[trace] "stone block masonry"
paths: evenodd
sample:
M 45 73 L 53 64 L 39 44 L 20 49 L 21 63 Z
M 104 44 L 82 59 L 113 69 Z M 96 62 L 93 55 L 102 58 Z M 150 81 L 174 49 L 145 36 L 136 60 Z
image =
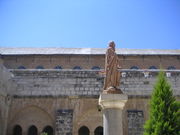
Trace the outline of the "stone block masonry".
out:
M 98 72 L 94 71 L 69 71 L 49 70 L 14 70 L 11 72 L 15 75 L 13 79 L 17 84 L 17 88 L 16 95 L 21 96 L 90 96 L 90 97 L 99 95 L 100 91 L 103 86 L 103 78 L 99 76 Z
M 12 89 L 12 93 L 15 93 L 14 96 L 71 96 L 75 96 L 94 97 L 98 98 L 99 95 L 102 90 L 103 86 L 104 77 L 98 73 L 101 71 L 85 70 L 54 70 L 56 69 L 49 70 L 45 69 L 41 70 L 34 69 L 34 70 L 27 69 L 23 70 L 13 69 L 15 70 L 10 70 L 15 76 L 11 79 L 17 84 L 17 88 Z M 126 94 L 130 96 L 150 96 L 158 73 L 157 71 L 149 71 L 149 75 L 145 77 L 144 71 L 129 70 L 125 70 L 122 72 L 123 76 L 120 81 L 121 85 L 120 86 L 121 90 Z M 171 84 L 174 91 L 173 91 L 176 96 L 180 96 L 180 71 L 173 71 L 168 79 Z
M 143 135 L 143 130 L 144 120 L 143 111 L 139 110 L 127 110 L 128 124 L 128 135 Z
M 71 109 L 67 110 L 67 109 L 65 110 L 61 110 L 63 109 L 59 110 L 58 109 L 56 116 L 56 135 L 72 135 L 73 125 L 73 121 L 72 123 L 73 119 L 73 110 L 69 110 Z

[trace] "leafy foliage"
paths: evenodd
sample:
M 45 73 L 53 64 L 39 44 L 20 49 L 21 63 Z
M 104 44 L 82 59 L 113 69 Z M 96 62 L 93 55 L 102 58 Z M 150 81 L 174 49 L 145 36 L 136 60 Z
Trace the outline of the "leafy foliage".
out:
M 158 78 L 158 79 L 154 87 L 150 103 L 150 119 L 146 121 L 145 125 L 144 126 L 144 135 L 180 135 L 180 102 L 176 101 L 175 96 L 174 98 L 173 93 L 171 87 L 167 81 L 165 76 L 164 72 L 160 72 Z
M 41 135 L 48 135 L 48 133 L 44 132 L 42 132 Z

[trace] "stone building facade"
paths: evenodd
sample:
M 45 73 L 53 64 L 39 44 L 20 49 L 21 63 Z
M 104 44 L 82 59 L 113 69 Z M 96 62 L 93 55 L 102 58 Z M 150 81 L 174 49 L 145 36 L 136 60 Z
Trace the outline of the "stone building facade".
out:
M 99 95 L 102 91 L 104 76 L 100 73 L 104 69 L 105 49 L 79 48 L 80 49 L 72 48 L 0 48 L 0 131 L 0 135 L 38 135 L 45 131 L 50 135 L 102 135 L 103 125 L 101 108 L 98 105 L 98 101 Z M 166 73 L 168 79 L 172 86 L 174 94 L 179 101 L 180 93 L 180 50 L 146 50 L 116 49 L 120 60 L 120 64 L 122 68 L 121 73 L 120 87 L 123 92 L 128 95 L 128 101 L 124 109 L 123 130 L 124 135 L 141 135 L 143 131 L 142 127 L 144 122 L 148 117 L 149 101 L 153 86 L 160 68 L 162 68 Z

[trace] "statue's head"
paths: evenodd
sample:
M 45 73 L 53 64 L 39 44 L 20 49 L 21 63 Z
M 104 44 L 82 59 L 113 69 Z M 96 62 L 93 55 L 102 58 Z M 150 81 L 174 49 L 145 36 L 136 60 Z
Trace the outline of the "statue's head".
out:
M 114 41 L 110 41 L 109 43 L 109 47 L 111 47 L 114 51 L 115 49 L 115 45 Z

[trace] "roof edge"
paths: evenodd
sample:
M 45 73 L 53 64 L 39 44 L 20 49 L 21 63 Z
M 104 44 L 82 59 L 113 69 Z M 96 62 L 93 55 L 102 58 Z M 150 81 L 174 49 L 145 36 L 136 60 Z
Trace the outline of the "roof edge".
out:
M 106 48 L 6 48 L 0 47 L 0 55 L 104 55 L 106 51 Z M 180 49 L 133 49 L 117 48 L 116 51 L 117 54 L 120 55 L 180 55 Z

